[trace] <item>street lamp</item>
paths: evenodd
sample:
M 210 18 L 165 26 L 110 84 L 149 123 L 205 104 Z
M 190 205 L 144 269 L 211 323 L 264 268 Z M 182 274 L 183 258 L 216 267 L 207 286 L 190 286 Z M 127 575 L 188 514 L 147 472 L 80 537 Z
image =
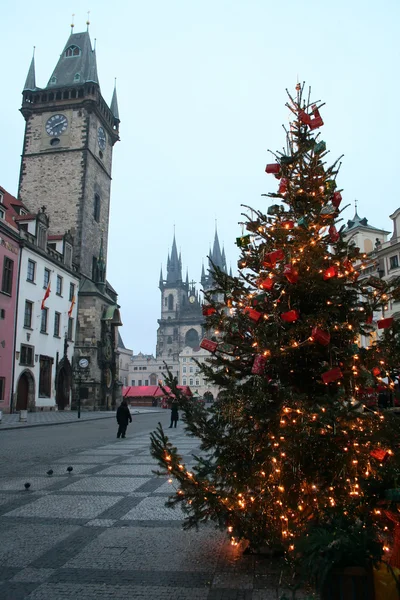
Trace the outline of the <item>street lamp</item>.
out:
M 89 365 L 89 361 L 85 358 L 81 358 L 78 363 L 78 364 L 76 368 L 76 373 L 78 381 L 78 396 L 77 400 L 78 408 L 78 416 L 77 414 L 78 420 L 81 416 L 81 385 L 83 376 L 87 371 Z

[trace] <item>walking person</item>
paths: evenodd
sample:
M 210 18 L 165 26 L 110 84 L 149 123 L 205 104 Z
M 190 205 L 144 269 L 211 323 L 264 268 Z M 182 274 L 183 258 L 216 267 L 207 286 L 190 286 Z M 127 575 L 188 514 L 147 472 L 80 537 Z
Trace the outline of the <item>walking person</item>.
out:
M 128 406 L 126 400 L 122 400 L 121 404 L 118 408 L 116 413 L 116 417 L 118 425 L 119 425 L 117 434 L 117 438 L 126 438 L 126 433 L 127 427 L 129 422 L 132 422 L 131 414 Z
M 173 424 L 176 429 L 179 418 L 178 405 L 178 403 L 174 401 L 173 400 L 171 407 L 171 423 L 169 427 L 169 428 L 173 428 Z

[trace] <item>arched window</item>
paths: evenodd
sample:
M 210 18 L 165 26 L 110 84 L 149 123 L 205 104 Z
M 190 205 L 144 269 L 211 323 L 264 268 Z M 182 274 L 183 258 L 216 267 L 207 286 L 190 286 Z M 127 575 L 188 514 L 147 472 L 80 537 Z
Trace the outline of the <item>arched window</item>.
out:
M 186 378 L 183 378 L 182 383 L 183 385 L 187 385 L 186 380 L 187 382 Z
M 95 194 L 94 201 L 94 218 L 96 222 L 99 222 L 100 220 L 100 196 L 97 194 Z
M 169 294 L 168 299 L 168 308 L 169 310 L 173 310 L 174 306 L 174 298 L 172 294 Z
M 164 299 L 164 305 L 166 308 L 168 303 L 168 299 L 166 296 Z
M 76 73 L 74 77 L 74 82 L 79 82 L 80 80 L 80 74 L 78 73 Z
M 188 384 L 193 386 L 193 380 L 194 379 L 190 378 L 189 382 L 190 383 Z
M 186 333 L 185 340 L 185 346 L 188 346 L 192 348 L 195 348 L 199 346 L 199 336 L 198 332 L 194 329 L 192 328 Z
M 168 336 L 167 341 L 168 344 L 171 344 L 172 342 L 172 337 L 170 336 Z
M 78 46 L 72 45 L 68 47 L 65 52 L 65 56 L 68 57 L 79 56 L 81 53 L 80 49 Z

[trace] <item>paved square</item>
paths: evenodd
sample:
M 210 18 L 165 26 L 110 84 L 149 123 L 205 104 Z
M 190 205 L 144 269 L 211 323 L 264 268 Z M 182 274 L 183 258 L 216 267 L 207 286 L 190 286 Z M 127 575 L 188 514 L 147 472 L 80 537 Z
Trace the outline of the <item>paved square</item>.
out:
M 121 520 L 163 520 L 167 521 L 180 520 L 184 520 L 184 514 L 179 507 L 171 508 L 165 507 L 166 498 L 162 497 L 146 497 L 138 505 L 127 513 Z
M 149 480 L 149 478 L 135 477 L 130 478 L 128 477 L 108 477 L 92 476 L 79 480 L 63 489 L 66 491 L 89 492 L 132 492 L 141 486 Z
M 101 475 L 132 475 L 130 476 L 143 475 L 154 476 L 153 471 L 158 468 L 156 464 L 143 464 L 139 465 L 134 463 L 123 461 L 123 463 L 109 467 L 104 470 L 102 470 Z
M 52 495 L 47 495 L 31 503 L 6 513 L 3 517 L 42 517 L 64 519 L 93 519 L 120 500 L 123 497 L 115 496 L 103 496 L 81 495 L 68 496 Z M 31 525 L 25 529 L 31 529 Z

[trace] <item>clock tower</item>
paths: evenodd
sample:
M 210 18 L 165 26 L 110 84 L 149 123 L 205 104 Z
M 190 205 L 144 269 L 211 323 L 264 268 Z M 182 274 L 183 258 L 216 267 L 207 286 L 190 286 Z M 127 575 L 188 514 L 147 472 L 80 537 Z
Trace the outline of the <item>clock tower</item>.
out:
M 114 145 L 119 139 L 119 120 L 116 90 L 109 107 L 102 96 L 97 73 L 96 54 L 91 44 L 89 32 L 71 33 L 46 87 L 41 89 L 36 86 L 34 58 L 32 61 L 24 88 L 21 111 L 26 121 L 19 185 L 19 198 L 36 213 L 44 203 L 50 216 L 52 233 L 63 233 L 69 229 L 74 239 L 74 261 L 79 265 L 80 273 L 95 281 L 96 262 L 100 249 L 100 240 L 104 237 L 104 255 L 106 261 L 109 219 L 112 155 Z
M 117 350 L 118 328 L 121 324 L 116 293 L 106 279 L 112 158 L 114 144 L 119 140 L 119 119 L 116 89 L 109 106 L 102 96 L 98 77 L 95 51 L 92 47 L 89 32 L 71 33 L 47 84 L 43 89 L 36 86 L 34 58 L 31 63 L 23 91 L 21 112 L 26 122 L 22 155 L 18 196 L 32 212 L 38 212 L 43 204 L 50 219 L 50 231 L 52 235 L 63 234 L 68 229 L 74 241 L 73 261 L 78 267 L 80 278 L 77 322 L 75 326 L 73 365 L 76 387 L 72 404 L 79 398 L 83 405 L 104 408 L 113 408 L 121 397 Z

